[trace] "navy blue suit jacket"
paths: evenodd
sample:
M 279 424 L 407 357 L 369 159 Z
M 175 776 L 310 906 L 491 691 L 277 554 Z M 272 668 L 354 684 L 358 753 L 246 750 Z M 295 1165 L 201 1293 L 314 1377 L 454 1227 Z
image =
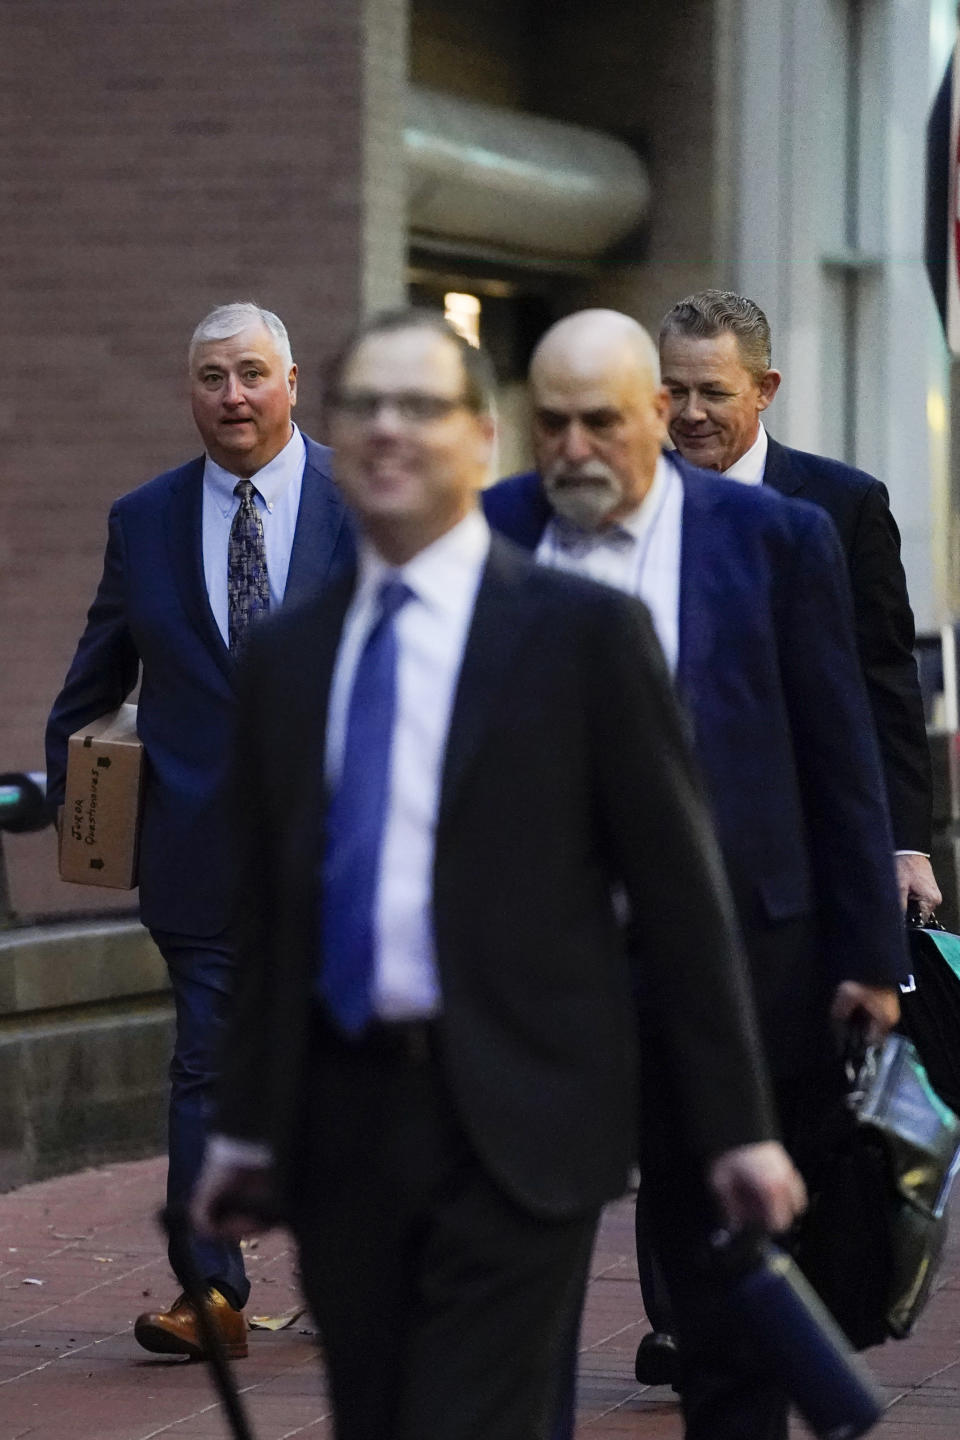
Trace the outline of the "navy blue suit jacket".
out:
M 138 725 L 146 756 L 146 780 L 140 848 L 140 901 L 142 918 L 149 927 L 197 936 L 215 935 L 231 920 L 234 884 L 226 793 L 236 708 L 235 665 L 210 609 L 203 571 L 202 536 L 202 483 L 204 463 L 202 456 L 151 481 L 118 500 L 111 509 L 103 575 L 70 669 L 49 718 L 46 738 L 49 793 L 55 804 L 63 801 L 68 736 L 76 729 L 123 703 L 141 676 Z M 302 598 L 328 579 L 336 566 L 353 558 L 353 542 L 343 503 L 330 475 L 329 450 L 305 438 L 307 454 L 284 603 Z
M 751 958 L 763 957 L 763 973 L 754 975 L 768 1042 L 784 1027 L 797 1037 L 798 1052 L 781 1069 L 801 1063 L 801 1031 L 790 1017 L 845 978 L 890 985 L 903 976 L 906 964 L 891 855 L 892 842 L 876 739 L 855 649 L 849 590 L 835 528 L 821 510 L 699 471 L 672 455 L 684 485 L 677 687 L 690 715 L 720 841 Z M 484 493 L 484 505 L 491 526 L 523 546 L 536 547 L 550 513 L 539 477 L 533 472 L 505 480 Z M 816 954 L 777 954 L 776 935 L 791 920 L 806 920 L 816 937 Z
M 922 698 L 914 653 L 915 628 L 900 556 L 900 536 L 889 507 L 887 489 L 871 475 L 827 458 L 789 448 L 770 438 L 763 482 L 786 496 L 809 500 L 826 510 L 837 528 L 847 563 L 853 598 L 857 646 L 879 742 L 896 848 L 929 852 L 931 847 L 932 778 Z

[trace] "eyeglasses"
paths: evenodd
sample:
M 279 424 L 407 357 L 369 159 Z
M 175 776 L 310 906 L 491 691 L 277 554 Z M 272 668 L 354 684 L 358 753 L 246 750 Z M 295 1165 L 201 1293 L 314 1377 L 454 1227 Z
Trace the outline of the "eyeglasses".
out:
M 408 423 L 422 424 L 441 419 L 462 408 L 472 408 L 464 397 L 451 398 L 415 391 L 405 391 L 390 393 L 380 393 L 372 391 L 345 391 L 334 395 L 331 406 L 344 417 L 357 422 L 370 422 L 376 417 L 383 406 L 390 406 L 400 419 Z

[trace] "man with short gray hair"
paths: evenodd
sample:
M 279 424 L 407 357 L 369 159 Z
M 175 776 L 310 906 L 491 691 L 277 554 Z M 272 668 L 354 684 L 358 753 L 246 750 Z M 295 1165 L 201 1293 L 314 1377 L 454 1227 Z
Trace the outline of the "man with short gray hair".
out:
M 680 455 L 690 464 L 715 471 L 746 484 L 762 485 L 822 507 L 833 520 L 842 541 L 854 604 L 857 647 L 879 743 L 896 850 L 896 868 L 902 905 L 912 899 L 925 919 L 942 900 L 929 860 L 931 845 L 932 783 L 922 700 L 913 650 L 915 631 L 900 554 L 900 538 L 884 485 L 872 476 L 837 461 L 784 446 L 768 435 L 760 418 L 777 394 L 782 375 L 771 367 L 771 334 L 766 315 L 752 299 L 730 291 L 708 289 L 690 295 L 673 306 L 662 320 L 659 341 L 663 382 L 670 396 L 669 434 Z
M 216 308 L 199 323 L 188 347 L 192 411 L 206 453 L 125 495 L 112 507 L 103 575 L 63 688 L 54 705 L 47 728 L 48 786 L 53 802 L 63 802 L 68 736 L 122 703 L 141 679 L 138 725 L 146 760 L 139 868 L 141 916 L 167 962 L 176 1008 L 176 1038 L 170 1073 L 168 1202 L 186 1204 L 201 1162 L 217 1044 L 235 969 L 234 880 L 226 796 L 230 746 L 237 706 L 234 674 L 250 628 L 261 614 L 320 585 L 353 550 L 342 503 L 330 475 L 328 450 L 304 436 L 292 422 L 298 378 L 285 327 L 274 313 L 245 301 Z M 210 1241 L 195 1246 L 195 1260 L 209 1288 L 218 1325 L 232 1355 L 246 1354 L 245 1305 L 249 1289 L 238 1247 Z M 170 1310 L 141 1315 L 134 1326 L 137 1341 L 150 1351 L 202 1357 L 204 1351 L 193 1307 L 181 1295 Z

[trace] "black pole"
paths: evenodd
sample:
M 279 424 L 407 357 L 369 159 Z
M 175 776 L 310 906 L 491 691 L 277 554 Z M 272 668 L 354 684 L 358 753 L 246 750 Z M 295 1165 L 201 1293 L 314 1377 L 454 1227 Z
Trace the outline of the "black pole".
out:
M 947 67 L 929 115 L 926 136 L 926 202 L 925 225 L 925 261 L 931 289 L 946 333 L 947 319 L 948 202 L 950 186 L 950 126 L 953 59 Z
M 0 832 L 0 930 L 9 928 L 13 921 L 13 915 L 5 857 L 3 846 L 3 839 L 2 832 Z
M 189 1221 L 186 1209 L 181 1206 L 167 1206 L 159 1212 L 159 1220 L 169 1236 L 172 1265 L 197 1313 L 200 1333 L 211 1368 L 215 1385 L 224 1406 L 236 1440 L 255 1440 L 223 1343 L 207 1304 L 207 1288 L 200 1275 L 188 1243 Z

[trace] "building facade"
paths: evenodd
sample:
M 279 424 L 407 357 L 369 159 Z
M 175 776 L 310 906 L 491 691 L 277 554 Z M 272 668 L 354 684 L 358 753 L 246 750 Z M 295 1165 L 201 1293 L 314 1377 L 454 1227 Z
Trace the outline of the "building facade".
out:
M 783 386 L 768 419 L 777 438 L 862 465 L 889 484 L 919 624 L 932 630 L 956 613 L 957 504 L 949 432 L 951 370 L 923 266 L 924 123 L 957 30 L 952 0 L 648 0 L 276 0 L 267 8 L 241 0 L 161 0 L 145 12 L 113 0 L 91 7 L 63 0 L 13 0 L 4 7 L 0 52 L 7 123 L 5 206 L 0 207 L 8 368 L 0 405 L 5 464 L 0 496 L 0 770 L 41 766 L 43 721 L 66 668 L 99 574 L 108 508 L 115 496 L 197 452 L 186 396 L 185 344 L 197 318 L 221 301 L 253 297 L 285 317 L 301 372 L 300 424 L 320 439 L 323 362 L 361 313 L 411 296 L 431 305 L 465 295 L 501 370 L 504 470 L 526 461 L 522 373 L 532 344 L 552 318 L 589 303 L 625 308 L 653 328 L 675 298 L 709 283 L 745 290 L 769 313 Z M 6 848 L 14 907 L 24 915 L 130 906 L 132 898 L 58 883 L 50 835 L 10 839 Z

